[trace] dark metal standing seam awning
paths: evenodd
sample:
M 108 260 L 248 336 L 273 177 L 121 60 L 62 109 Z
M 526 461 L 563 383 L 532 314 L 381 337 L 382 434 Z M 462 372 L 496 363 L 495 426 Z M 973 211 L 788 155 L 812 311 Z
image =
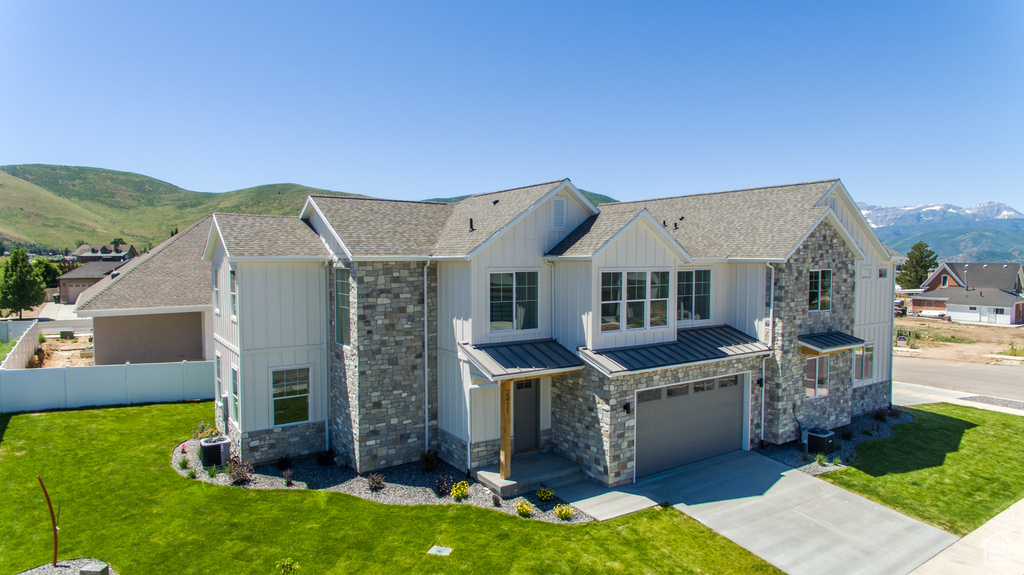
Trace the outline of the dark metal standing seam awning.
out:
M 458 343 L 460 350 L 467 356 L 471 363 L 477 367 L 493 382 L 551 375 L 582 369 L 585 365 L 577 356 L 552 339 L 509 343 L 474 345 L 466 343 Z
M 829 353 L 852 349 L 862 346 L 866 343 L 865 340 L 856 337 L 842 332 L 834 331 L 821 333 L 802 335 L 798 337 L 799 343 L 804 347 L 820 354 Z
M 738 358 L 747 356 L 768 354 L 772 350 L 768 345 L 727 325 L 684 329 L 677 331 L 677 341 L 657 344 L 617 348 L 597 351 L 584 348 L 580 348 L 581 358 L 608 375 L 617 375 L 638 371 L 665 368 L 694 363 Z

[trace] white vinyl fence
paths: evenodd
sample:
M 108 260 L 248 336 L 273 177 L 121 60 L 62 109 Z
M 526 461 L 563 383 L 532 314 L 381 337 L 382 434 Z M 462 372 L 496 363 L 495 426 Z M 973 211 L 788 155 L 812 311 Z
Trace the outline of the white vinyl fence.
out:
M 6 321 L 0 322 L 0 341 L 7 343 L 18 338 L 17 343 L 0 365 L 0 370 L 20 370 L 26 367 L 30 358 L 39 346 L 38 342 L 39 324 L 35 319 L 30 321 Z
M 0 413 L 7 413 L 93 406 L 177 401 L 214 398 L 214 361 L 188 362 L 177 363 L 133 364 L 10 370 L 0 370 Z

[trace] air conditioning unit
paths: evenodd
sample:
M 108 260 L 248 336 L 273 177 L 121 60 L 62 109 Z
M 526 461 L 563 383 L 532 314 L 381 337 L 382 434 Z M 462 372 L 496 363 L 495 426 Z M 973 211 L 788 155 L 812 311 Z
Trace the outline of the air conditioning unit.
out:
M 802 431 L 802 441 L 804 444 L 807 452 L 816 454 L 821 453 L 827 455 L 833 453 L 835 448 L 834 441 L 834 432 L 819 428 L 810 428 Z
M 203 468 L 214 466 L 223 466 L 230 459 L 231 441 L 227 436 L 217 436 L 200 440 L 201 452 L 201 460 Z

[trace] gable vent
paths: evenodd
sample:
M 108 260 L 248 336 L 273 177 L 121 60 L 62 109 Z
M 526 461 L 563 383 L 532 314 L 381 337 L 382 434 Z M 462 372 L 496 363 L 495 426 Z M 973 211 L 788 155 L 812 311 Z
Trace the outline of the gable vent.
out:
M 565 198 L 554 198 L 552 202 L 552 224 L 555 229 L 565 229 Z
M 828 198 L 828 204 L 831 209 L 835 212 L 837 209 L 837 200 L 835 196 L 833 196 Z

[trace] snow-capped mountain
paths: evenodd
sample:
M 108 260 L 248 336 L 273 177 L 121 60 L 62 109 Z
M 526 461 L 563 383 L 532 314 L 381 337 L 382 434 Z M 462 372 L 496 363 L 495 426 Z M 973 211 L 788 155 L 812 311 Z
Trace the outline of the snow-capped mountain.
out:
M 947 229 L 976 226 L 978 222 L 994 220 L 1024 220 L 1024 214 L 1005 204 L 997 202 L 987 202 L 968 208 L 964 208 L 950 204 L 926 204 L 914 206 L 892 207 L 875 206 L 859 203 L 860 210 L 872 227 L 879 228 L 896 225 L 937 224 L 940 229 Z

